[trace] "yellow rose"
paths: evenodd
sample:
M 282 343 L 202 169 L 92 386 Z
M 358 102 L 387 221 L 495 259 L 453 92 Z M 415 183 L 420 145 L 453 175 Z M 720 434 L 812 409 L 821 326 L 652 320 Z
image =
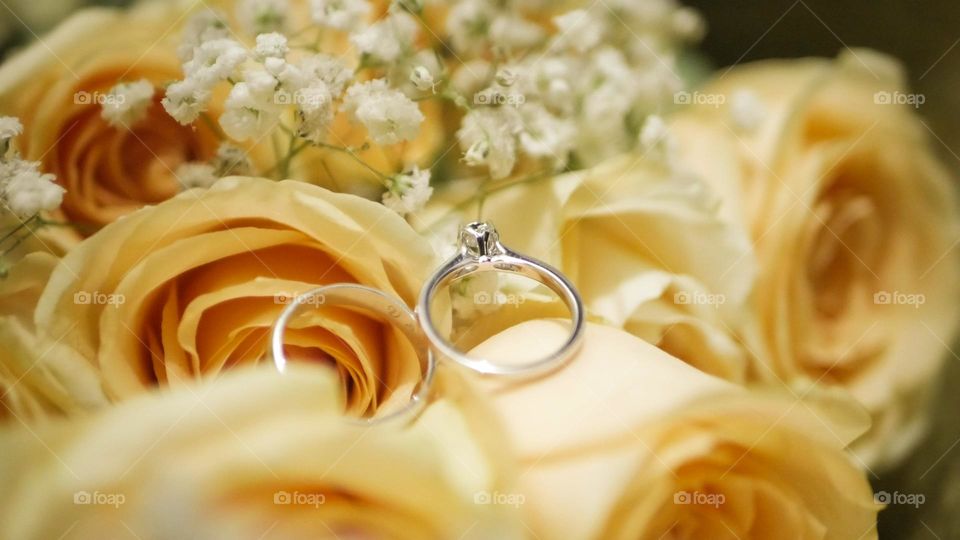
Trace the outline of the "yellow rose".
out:
M 213 156 L 219 144 L 216 134 L 200 121 L 196 127 L 182 127 L 167 114 L 160 104 L 165 85 L 181 76 L 180 62 L 176 53 L 182 11 L 165 2 L 149 2 L 127 11 L 116 9 L 91 9 L 80 11 L 46 36 L 4 63 L 0 72 L 0 113 L 21 118 L 25 133 L 16 142 L 25 159 L 41 162 L 43 171 L 53 173 L 66 190 L 61 215 L 84 226 L 78 229 L 84 234 L 142 206 L 168 199 L 180 190 L 174 172 L 185 161 L 205 161 Z M 114 84 L 143 80 L 153 83 L 156 92 L 143 120 L 126 129 L 114 127 L 101 117 L 102 106 Z
M 241 539 L 282 538 L 521 538 L 517 510 L 510 506 L 476 504 L 477 495 L 505 490 L 512 475 L 487 413 L 472 408 L 482 402 L 460 382 L 451 387 L 411 425 L 395 423 L 369 427 L 345 421 L 339 413 L 338 384 L 328 371 L 301 365 L 282 376 L 266 368 L 240 370 L 209 384 L 138 398 L 111 408 L 94 418 L 70 422 L 54 422 L 28 429 L 4 429 L 0 441 L 4 459 L 0 474 L 4 482 L 0 537 L 28 539 L 64 538 Z
M 732 336 L 755 271 L 748 238 L 737 228 L 724 223 L 716 214 L 716 204 L 699 181 L 672 173 L 656 160 L 627 154 L 588 170 L 553 177 L 508 181 L 492 186 L 482 205 L 482 217 L 495 223 L 505 245 L 558 267 L 576 283 L 591 315 L 641 337 L 705 371 L 730 380 L 743 381 L 747 365 L 746 354 Z M 417 214 L 415 224 L 425 235 L 445 239 L 456 223 L 478 216 L 477 193 L 469 181 L 438 194 L 422 215 Z
M 573 361 L 549 376 L 518 384 L 496 379 L 485 380 L 519 460 L 520 484 L 516 497 L 523 501 L 524 521 L 540 539 L 634 539 L 807 538 L 828 539 L 877 538 L 875 523 L 879 505 L 875 505 L 868 481 L 842 448 L 868 425 L 867 415 L 841 401 L 819 411 L 805 401 L 758 394 L 703 373 L 623 331 L 600 325 L 589 325 L 584 346 Z M 498 334 L 473 351 L 504 362 L 518 361 L 532 350 L 546 350 L 566 337 L 569 325 L 537 319 Z
M 181 385 L 239 365 L 262 360 L 271 327 L 293 297 L 317 286 L 341 282 L 362 283 L 412 303 L 434 259 L 429 246 L 396 214 L 377 203 L 299 182 L 227 177 L 210 189 L 189 191 L 156 206 L 140 210 L 108 226 L 73 249 L 56 268 L 36 308 L 37 328 L 62 338 L 100 370 L 109 397 L 124 398 L 158 385 Z M 287 345 L 296 349 L 297 355 L 337 367 L 347 389 L 348 408 L 356 414 L 371 414 L 407 403 L 421 376 L 419 360 L 401 332 L 374 319 L 348 310 L 337 310 L 319 320 L 308 321 L 289 332 Z
M 725 216 L 749 229 L 762 268 L 753 298 L 754 322 L 744 336 L 759 360 L 753 378 L 803 387 L 813 382 L 846 389 L 872 412 L 874 426 L 856 448 L 868 464 L 890 464 L 906 454 L 925 430 L 927 394 L 956 329 L 959 261 L 953 248 L 959 231 L 951 175 L 936 157 L 931 134 L 907 103 L 919 101 L 906 90 L 900 67 L 890 58 L 868 51 L 851 51 L 835 61 L 820 59 L 763 62 L 735 68 L 703 89 L 704 93 L 727 97 L 727 107 L 695 107 L 672 126 L 684 149 L 683 161 L 698 169 L 724 196 Z M 739 130 L 731 96 L 741 95 L 750 91 L 759 120 L 752 131 Z
M 41 292 L 58 261 L 56 257 L 44 252 L 34 252 L 28 254 L 12 267 L 8 276 L 0 281 L 0 388 L 0 418 L 12 418 L 24 423 L 54 412 L 79 412 L 103 404 L 105 400 L 96 371 L 75 351 L 56 338 L 44 339 L 38 336 L 33 323 L 33 312 Z

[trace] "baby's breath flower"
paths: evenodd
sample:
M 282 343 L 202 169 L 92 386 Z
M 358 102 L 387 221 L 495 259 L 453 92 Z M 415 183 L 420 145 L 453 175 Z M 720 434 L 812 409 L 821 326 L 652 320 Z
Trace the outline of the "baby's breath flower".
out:
M 114 86 L 108 93 L 108 97 L 102 104 L 101 117 L 114 127 L 128 128 L 145 118 L 148 110 L 153 101 L 155 90 L 153 84 L 149 81 L 145 79 L 130 83 L 121 83 Z
M 232 39 L 223 38 L 207 41 L 201 44 L 195 52 L 194 57 L 182 66 L 187 79 L 192 79 L 198 84 L 209 87 L 234 75 L 238 67 L 247 60 L 247 50 L 239 43 Z
M 702 40 L 706 31 L 706 26 L 702 16 L 694 8 L 684 7 L 679 9 L 672 14 L 671 21 L 672 30 L 679 38 L 690 42 L 694 42 Z
M 479 52 L 488 42 L 489 32 L 492 21 L 496 15 L 492 3 L 485 0 L 462 0 L 451 7 L 446 20 L 446 32 L 450 39 L 454 49 L 464 53 Z
M 391 63 L 412 50 L 415 36 L 418 29 L 418 25 L 415 19 L 407 13 L 402 11 L 394 11 L 382 20 L 351 35 L 351 42 L 362 53 L 384 63 Z
M 426 67 L 421 65 L 422 66 L 417 66 L 411 71 L 410 78 L 411 83 L 419 90 L 424 91 L 428 90 L 433 91 L 435 90 L 435 83 L 434 78 L 430 71 Z
M 508 50 L 529 48 L 535 45 L 545 38 L 545 32 L 539 25 L 527 20 L 518 14 L 509 12 L 499 14 L 490 23 L 489 40 L 497 46 Z
M 237 14 L 244 31 L 253 35 L 281 31 L 285 28 L 290 7 L 289 0 L 241 0 L 237 6 Z
M 371 10 L 369 3 L 365 0 L 311 0 L 311 12 L 314 22 L 320 25 L 346 31 L 351 31 L 357 28 Z
M 317 144 L 323 141 L 334 116 L 333 100 L 325 84 L 321 81 L 317 81 L 316 85 L 299 90 L 297 94 L 297 106 L 300 123 L 298 127 L 298 135 Z
M 0 142 L 6 142 L 15 137 L 19 136 L 23 131 L 23 127 L 19 119 L 14 117 L 0 117 Z
M 353 71 L 345 66 L 342 61 L 334 57 L 323 54 L 315 54 L 302 59 L 296 66 L 297 72 L 292 71 L 281 76 L 281 82 L 296 89 L 308 87 L 314 84 L 318 80 L 324 83 L 332 96 L 338 96 L 342 94 L 347 85 L 354 77 Z
M 222 177 L 234 175 L 239 176 L 249 176 L 253 174 L 253 166 L 246 152 L 241 148 L 228 142 L 224 142 L 219 146 L 215 157 L 212 162 L 217 176 Z
M 758 96 L 752 91 L 744 89 L 739 89 L 732 94 L 730 102 L 730 115 L 737 129 L 748 133 L 756 130 L 763 121 L 766 115 L 766 108 Z
M 365 126 L 372 140 L 378 145 L 389 145 L 416 138 L 424 118 L 416 103 L 396 89 L 389 88 L 385 80 L 377 79 L 361 83 L 356 83 L 347 89 L 344 106 L 347 111 L 352 112 L 356 119 Z
M 606 26 L 603 20 L 590 10 L 584 9 L 577 9 L 565 13 L 554 18 L 554 22 L 558 29 L 558 33 L 555 39 L 559 46 L 570 48 L 582 53 L 594 48 L 602 42 L 606 31 Z
M 167 113 L 181 124 L 186 125 L 193 123 L 205 109 L 211 95 L 210 90 L 191 79 L 171 83 L 166 89 L 165 96 L 161 102 Z
M 643 150 L 653 158 L 661 160 L 669 166 L 673 165 L 676 148 L 676 143 L 670 133 L 668 127 L 663 118 L 658 115 L 649 115 L 645 121 L 640 133 L 640 142 Z
M 196 49 L 204 42 L 216 39 L 228 38 L 231 34 L 225 22 L 226 18 L 222 13 L 209 9 L 204 9 L 189 18 L 185 26 L 177 53 L 183 63 L 192 60 Z
M 8 210 L 21 219 L 26 219 L 41 211 L 56 209 L 62 202 L 65 189 L 56 184 L 54 175 L 41 173 L 37 162 L 30 162 L 19 159 L 13 159 L 0 164 L 0 199 Z
M 236 140 L 256 139 L 264 135 L 277 124 L 282 109 L 276 99 L 273 88 L 260 86 L 243 81 L 234 85 L 226 100 L 224 113 L 220 117 L 219 122 L 225 133 L 230 137 Z M 250 80 L 257 80 L 253 76 Z
M 180 165 L 175 172 L 175 177 L 183 190 L 187 190 L 195 188 L 209 188 L 219 179 L 217 175 L 215 166 L 211 164 L 200 162 L 187 162 Z
M 189 79 L 182 81 L 174 82 L 167 87 L 165 95 L 161 103 L 168 114 L 184 126 L 193 123 L 205 109 L 211 94 L 209 89 L 198 84 L 195 80 Z
M 567 163 L 575 144 L 576 136 L 576 128 L 571 120 L 556 117 L 540 105 L 534 104 L 521 109 L 523 120 L 523 131 L 518 138 L 524 153 L 535 158 L 550 160 L 556 170 L 562 169 Z
M 472 166 L 487 165 L 492 178 L 504 178 L 512 172 L 517 158 L 517 136 L 522 128 L 519 116 L 514 107 L 482 107 L 469 112 L 464 118 L 457 136 L 462 146 L 468 149 L 464 158 L 467 163 Z
M 402 215 L 416 212 L 423 208 L 433 194 L 433 188 L 429 185 L 431 174 L 429 170 L 422 170 L 415 166 L 412 169 L 392 177 L 389 182 L 388 189 L 384 194 L 382 200 L 384 205 Z
M 256 58 L 261 61 L 268 59 L 281 59 L 285 57 L 288 51 L 288 40 L 284 35 L 276 32 L 257 35 L 256 40 L 256 45 L 254 51 Z

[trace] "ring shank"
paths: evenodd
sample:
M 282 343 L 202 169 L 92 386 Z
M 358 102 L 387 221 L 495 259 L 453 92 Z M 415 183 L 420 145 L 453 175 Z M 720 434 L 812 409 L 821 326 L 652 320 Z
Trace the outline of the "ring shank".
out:
M 426 402 L 432 385 L 435 368 L 435 360 L 426 338 L 422 332 L 416 315 L 407 305 L 400 300 L 375 289 L 361 285 L 344 283 L 325 286 L 311 290 L 296 297 L 284 310 L 274 326 L 271 336 L 271 352 L 277 370 L 282 373 L 286 371 L 287 359 L 284 351 L 285 335 L 291 321 L 306 308 L 317 306 L 341 307 L 364 312 L 398 329 L 411 344 L 419 360 L 423 377 L 409 404 L 399 410 L 384 416 L 361 420 L 366 424 L 389 420 L 402 416 L 415 415 Z
M 484 374 L 538 376 L 549 372 L 559 367 L 576 352 L 582 341 L 584 318 L 584 308 L 575 287 L 559 272 L 548 265 L 537 260 L 519 255 L 505 248 L 501 254 L 476 258 L 461 254 L 455 257 L 442 267 L 425 286 L 420 297 L 417 310 L 424 333 L 436 349 L 452 360 L 464 366 Z M 573 324 L 573 332 L 566 342 L 556 351 L 546 357 L 520 365 L 507 365 L 494 363 L 487 359 L 469 356 L 456 349 L 454 345 L 437 331 L 430 309 L 438 292 L 448 287 L 456 280 L 478 273 L 489 271 L 502 272 L 522 276 L 543 284 L 560 297 L 568 308 Z

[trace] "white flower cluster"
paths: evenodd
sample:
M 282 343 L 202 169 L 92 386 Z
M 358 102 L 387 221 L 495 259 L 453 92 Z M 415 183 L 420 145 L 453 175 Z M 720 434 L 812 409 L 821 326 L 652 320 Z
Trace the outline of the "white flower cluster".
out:
M 56 208 L 61 204 L 65 190 L 55 183 L 54 175 L 41 173 L 39 163 L 24 160 L 10 150 L 12 139 L 22 133 L 23 127 L 17 118 L 3 117 L 0 121 L 0 170 L 0 202 L 3 206 L 3 210 L 13 214 L 22 220 L 30 218 L 39 212 Z
M 102 105 L 101 115 L 110 125 L 127 129 L 146 117 L 147 112 L 153 101 L 155 90 L 153 84 L 147 80 L 140 80 L 132 83 L 121 83 L 116 85 L 109 91 L 108 96 Z
M 253 174 L 253 167 L 243 149 L 229 143 L 222 143 L 218 149 L 216 156 L 210 162 L 187 162 L 180 165 L 175 172 L 175 177 L 183 190 L 198 188 L 208 188 L 221 178 L 229 176 L 248 176 Z
M 492 48 L 509 50 L 537 46 L 536 54 L 514 55 L 519 60 L 501 62 L 496 70 L 493 62 L 478 58 L 464 63 L 453 76 L 459 92 L 474 96 L 472 109 L 467 115 L 458 136 L 465 152 L 464 161 L 471 166 L 487 165 L 492 178 L 509 176 L 521 155 L 544 161 L 555 169 L 565 168 L 573 158 L 578 166 L 587 166 L 636 147 L 645 117 L 660 108 L 683 85 L 676 69 L 676 50 L 682 41 L 698 39 L 704 30 L 696 11 L 680 8 L 671 0 L 608 0 L 557 15 L 552 19 L 557 33 L 547 36 L 541 28 L 521 18 L 523 2 L 490 3 L 479 0 L 462 0 L 450 11 L 447 30 L 455 47 L 465 54 Z

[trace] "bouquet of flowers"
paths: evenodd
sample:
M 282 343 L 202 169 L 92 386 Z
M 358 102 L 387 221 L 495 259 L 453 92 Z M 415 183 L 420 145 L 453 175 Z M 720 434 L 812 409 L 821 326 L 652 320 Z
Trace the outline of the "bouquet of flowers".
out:
M 836 58 L 765 61 L 709 74 L 695 53 L 706 26 L 697 12 L 668 0 L 547 1 L 543 0 L 143 0 L 128 8 L 83 8 L 0 65 L 0 479 L 0 538 L 877 538 L 877 514 L 891 501 L 868 482 L 907 457 L 927 430 L 930 393 L 957 327 L 960 261 L 953 250 L 960 228 L 950 172 L 935 156 L 925 126 L 902 96 L 907 91 L 899 63 L 874 51 L 847 49 Z M 512 248 L 557 267 L 578 287 L 588 316 L 583 346 L 569 362 L 544 376 L 520 379 L 483 376 L 441 360 L 424 409 L 408 421 L 380 421 L 407 404 L 425 380 L 416 355 L 395 328 L 368 313 L 332 308 L 297 322 L 282 345 L 299 359 L 280 374 L 270 360 L 271 330 L 292 299 L 323 285 L 350 283 L 372 287 L 413 306 L 428 276 L 456 250 L 458 228 L 479 218 L 492 221 Z M 462 350 L 508 363 L 547 351 L 570 332 L 562 303 L 542 289 L 495 275 L 465 278 L 445 291 L 445 322 Z

